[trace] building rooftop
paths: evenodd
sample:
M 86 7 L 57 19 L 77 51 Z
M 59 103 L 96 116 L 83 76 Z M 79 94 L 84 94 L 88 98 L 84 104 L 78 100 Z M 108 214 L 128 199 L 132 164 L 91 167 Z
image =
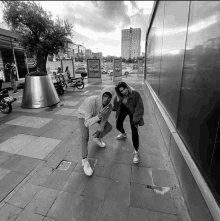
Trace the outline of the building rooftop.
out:
M 13 32 L 12 31 L 0 28 L 0 35 L 3 35 L 7 37 L 16 38 L 17 39 L 18 38 L 17 34 L 16 34 Z

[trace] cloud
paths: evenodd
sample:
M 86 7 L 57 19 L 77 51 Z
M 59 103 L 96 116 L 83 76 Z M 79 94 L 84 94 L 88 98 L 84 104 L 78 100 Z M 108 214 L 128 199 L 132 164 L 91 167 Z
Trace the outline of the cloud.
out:
M 84 28 L 99 32 L 108 33 L 114 32 L 117 28 L 121 28 L 130 24 L 130 19 L 127 13 L 127 8 L 123 1 L 101 1 L 81 2 L 81 3 L 73 1 L 74 2 L 65 2 L 64 7 L 64 17 L 74 23 L 79 25 Z

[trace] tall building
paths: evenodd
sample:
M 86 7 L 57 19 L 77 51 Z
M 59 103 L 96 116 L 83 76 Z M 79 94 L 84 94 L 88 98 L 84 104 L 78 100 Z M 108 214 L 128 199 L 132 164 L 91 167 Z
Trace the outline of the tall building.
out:
M 97 58 L 102 59 L 103 57 L 103 56 L 102 52 L 92 52 L 92 56 L 93 58 Z
M 90 49 L 86 49 L 85 52 L 85 57 L 87 58 L 91 58 L 92 56 L 92 50 Z
M 140 56 L 141 50 L 141 28 L 134 28 L 130 27 L 130 29 L 124 29 L 122 30 L 121 41 L 121 57 L 126 59 L 131 58 L 138 58 L 136 57 Z

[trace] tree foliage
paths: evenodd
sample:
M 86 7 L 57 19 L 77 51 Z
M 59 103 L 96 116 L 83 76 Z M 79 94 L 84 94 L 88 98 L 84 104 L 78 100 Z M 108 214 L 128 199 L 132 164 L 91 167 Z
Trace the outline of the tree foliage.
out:
M 36 56 L 37 62 L 37 67 L 42 71 L 46 72 L 46 63 L 48 55 L 58 54 L 59 51 L 64 51 L 67 46 L 67 41 L 72 42 L 67 38 L 72 37 L 72 29 L 73 25 L 66 20 L 62 21 L 58 16 L 54 21 L 51 13 L 46 11 L 40 5 L 33 1 L 2 1 L 3 5 L 3 19 L 13 32 L 14 31 L 18 36 L 18 39 L 21 45 L 27 53 L 32 53 Z

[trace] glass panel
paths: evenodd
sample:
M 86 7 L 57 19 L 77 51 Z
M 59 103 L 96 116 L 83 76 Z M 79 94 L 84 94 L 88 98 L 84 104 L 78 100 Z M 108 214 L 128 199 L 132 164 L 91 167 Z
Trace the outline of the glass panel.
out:
M 164 31 L 157 33 L 157 38 L 163 34 L 162 60 L 161 67 L 159 97 L 162 102 L 169 113 L 174 125 L 176 125 L 178 111 L 179 97 L 181 84 L 183 63 L 185 49 L 186 39 L 186 34 L 188 21 L 189 5 L 189 1 L 166 1 L 165 8 Z M 179 7 L 182 10 L 178 10 Z
M 147 79 L 149 83 L 155 92 L 157 94 L 158 94 L 159 82 L 160 69 L 161 55 L 162 39 L 162 35 L 158 36 L 157 33 L 162 33 L 163 31 L 164 8 L 165 1 L 160 1 L 158 6 L 153 23 L 151 29 L 150 33 L 151 32 L 149 37 L 148 42 L 149 49 L 147 49 L 147 61 L 149 61 L 149 63 L 147 66 Z
M 216 141 L 218 141 L 218 135 L 217 131 L 220 113 L 219 98 L 220 100 L 220 15 L 220 1 L 213 2 L 203 1 L 204 2 L 192 1 L 191 2 L 186 51 L 186 56 L 184 66 L 183 79 L 180 108 L 178 123 L 178 131 L 187 145 L 194 159 L 206 178 L 209 184 L 216 192 L 216 196 L 220 196 L 220 186 L 219 179 L 216 180 L 216 184 L 210 182 L 211 177 L 219 177 L 219 171 L 220 165 L 216 154 L 219 150 L 219 145 L 215 145 Z M 212 159 L 215 159 L 215 169 L 210 171 Z M 213 153 L 214 147 L 216 147 L 216 151 Z

